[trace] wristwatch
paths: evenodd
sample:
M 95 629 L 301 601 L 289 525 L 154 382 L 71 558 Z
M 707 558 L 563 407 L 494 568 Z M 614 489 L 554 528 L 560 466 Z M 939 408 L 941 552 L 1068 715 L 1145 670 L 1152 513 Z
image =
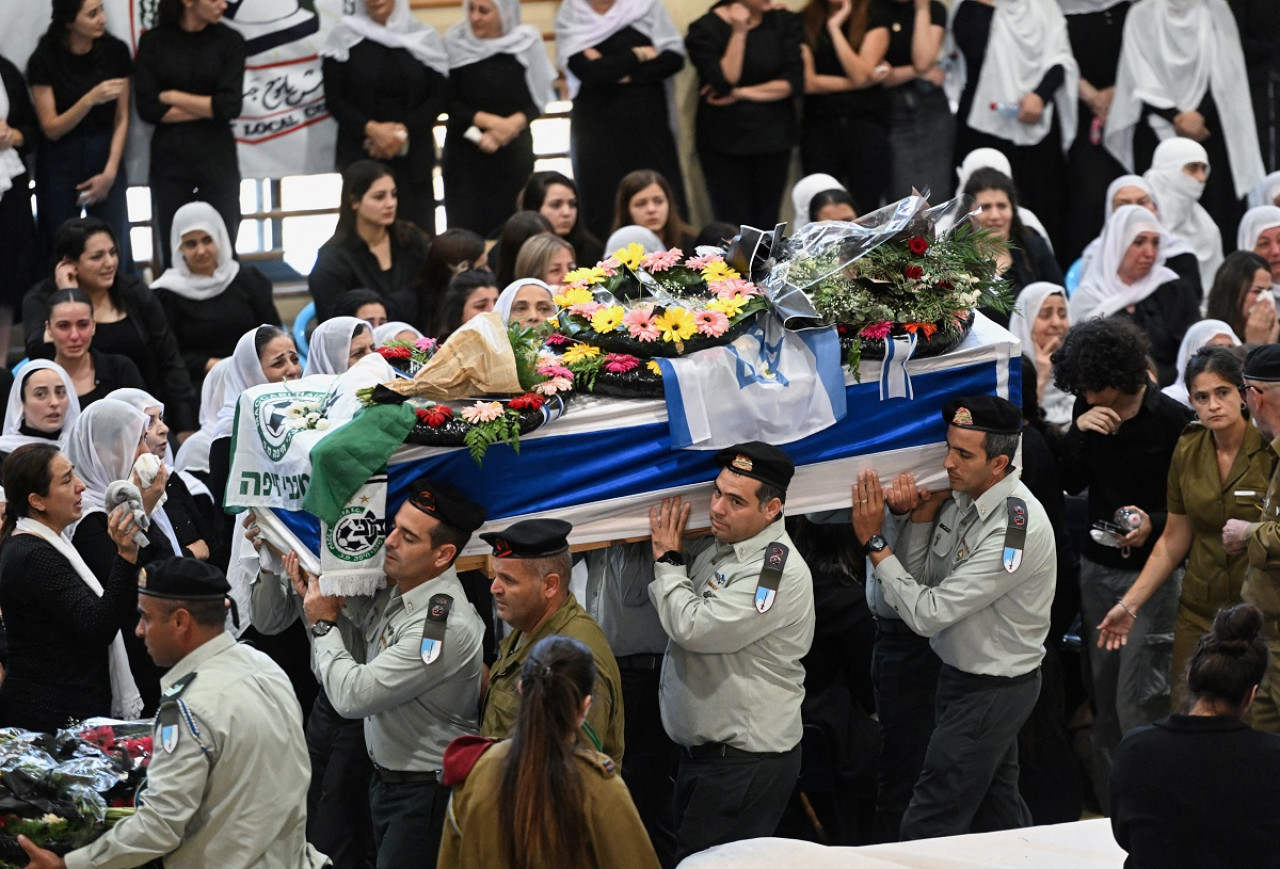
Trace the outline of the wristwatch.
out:
M 660 563 L 669 564 L 677 566 L 684 566 L 685 562 L 681 551 L 673 549 L 663 553 L 663 555 L 655 560 L 656 563 Z
M 864 554 L 869 555 L 873 553 L 883 551 L 887 546 L 887 541 L 879 534 L 873 534 L 863 545 Z
M 325 620 L 317 620 L 310 628 L 311 634 L 316 637 L 322 637 L 328 634 L 336 626 L 336 622 Z

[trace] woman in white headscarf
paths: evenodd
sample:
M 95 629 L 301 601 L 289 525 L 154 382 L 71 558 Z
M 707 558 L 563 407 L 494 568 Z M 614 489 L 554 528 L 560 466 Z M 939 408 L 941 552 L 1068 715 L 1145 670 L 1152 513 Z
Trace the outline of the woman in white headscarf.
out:
M 1175 381 L 1162 389 L 1165 394 L 1188 407 L 1192 407 L 1187 387 L 1184 381 L 1187 364 L 1200 348 L 1207 346 L 1239 347 L 1241 342 L 1229 324 L 1221 320 L 1207 319 L 1198 322 L 1188 330 L 1179 348 L 1177 358 L 1177 375 Z
M 391 321 L 373 329 L 373 336 L 374 348 L 382 347 L 392 340 L 413 341 L 424 337 L 423 333 L 412 325 L 401 321 Z
M 1062 339 L 1070 325 L 1065 290 L 1062 286 L 1046 282 L 1035 282 L 1024 287 L 1018 297 L 1018 307 L 1010 316 L 1008 330 L 1018 338 L 1022 345 L 1022 353 L 1034 362 L 1037 375 L 1036 389 L 1040 405 L 1049 424 L 1062 429 L 1071 422 L 1074 396 L 1058 388 L 1054 382 L 1051 357 L 1061 344 Z
M 835 190 L 847 192 L 843 184 L 833 176 L 825 173 L 814 173 L 803 177 L 796 182 L 791 191 L 791 198 L 793 210 L 792 232 L 802 229 L 815 219 L 811 215 L 811 204 L 815 198 L 824 193 Z
M 963 192 L 970 178 L 975 171 L 984 168 L 994 169 L 1009 177 L 1018 185 L 1018 179 L 1014 177 L 1009 157 L 994 148 L 982 147 L 969 152 L 961 162 L 956 171 L 957 177 L 956 192 Z M 1053 249 L 1052 242 L 1044 225 L 1032 210 L 1020 203 L 1017 209 L 1018 217 L 1023 226 L 1033 230 L 1039 234 L 1049 246 L 1051 253 Z
M 1079 285 L 1069 302 L 1070 322 L 1078 324 L 1089 318 L 1117 315 L 1126 316 L 1147 335 L 1151 343 L 1151 356 L 1156 365 L 1160 385 L 1168 385 L 1175 378 L 1177 350 L 1186 332 L 1200 317 L 1200 291 L 1165 265 L 1164 249 L 1167 245 L 1167 234 L 1150 210 L 1136 205 L 1123 205 L 1112 214 L 1101 236 L 1101 248 L 1089 272 L 1083 275 Z
M 406 0 L 356 0 L 356 13 L 342 17 L 330 31 L 321 49 L 326 105 L 339 125 L 335 168 L 341 171 L 357 160 L 371 158 L 387 164 L 395 174 L 399 198 L 398 215 L 433 236 L 435 230 L 435 202 L 432 177 L 435 165 L 435 146 L 432 130 L 437 116 L 444 110 L 449 60 L 441 39 L 433 28 L 416 20 Z
M 605 250 L 606 256 L 611 256 L 620 249 L 626 249 L 632 244 L 640 244 L 646 253 L 660 252 L 667 249 L 660 238 L 652 231 L 642 226 L 632 224 L 618 228 L 606 239 Z
M 202 387 L 198 430 L 184 441 L 178 451 L 174 465 L 178 470 L 190 473 L 208 485 L 210 447 L 214 430 L 217 424 L 219 412 L 224 405 L 227 382 L 234 363 L 233 358 L 228 357 L 215 364 L 206 377 Z
M 170 237 L 173 266 L 152 283 L 173 332 L 193 385 L 198 387 L 212 366 L 233 351 L 236 337 L 256 324 L 265 322 L 280 325 L 281 319 L 274 302 L 271 282 L 255 268 L 234 259 L 234 246 L 220 213 L 206 202 L 191 202 L 184 205 L 174 214 Z
M 635 169 L 656 170 L 670 182 L 680 214 L 689 214 L 674 132 L 674 98 L 671 80 L 684 66 L 685 47 L 662 0 L 566 0 L 560 3 L 555 26 L 558 67 L 565 72 L 572 108 L 570 129 L 573 175 L 579 192 L 582 223 L 597 238 L 604 238 L 611 229 L 615 196 L 620 180 Z
M 34 252 L 35 229 L 32 216 L 30 180 L 23 157 L 39 142 L 37 119 L 24 79 L 18 69 L 5 58 L 0 57 L 0 237 L 5 240 L 5 266 L 0 271 L 0 352 L 7 356 L 13 313 L 35 279 L 36 259 Z
M 109 532 L 109 515 L 113 509 L 105 502 L 107 490 L 116 481 L 128 480 L 138 487 L 143 500 L 139 508 L 148 517 L 149 527 L 145 530 L 146 544 L 139 542 L 137 566 L 183 554 L 163 506 L 169 471 L 162 465 L 149 485 L 145 485 L 135 469 L 137 458 L 151 451 L 146 437 L 150 422 L 146 413 L 115 399 L 104 398 L 87 409 L 76 422 L 67 444 L 66 456 L 85 485 L 80 520 L 67 530 L 72 543 L 98 581 L 105 585 L 110 577 L 117 558 L 117 547 Z M 160 670 L 151 661 L 142 642 L 130 633 L 124 638 L 134 678 L 147 710 L 154 710 L 158 699 Z
M 314 331 L 310 340 L 308 358 L 303 373 L 303 377 L 317 374 L 336 375 L 344 373 L 348 368 L 373 350 L 374 344 L 373 332 L 365 321 L 352 317 L 335 317 L 320 324 Z
M 950 87 L 960 86 L 955 153 L 962 156 L 979 147 L 994 147 L 1011 161 L 1010 177 L 1015 179 L 1027 205 L 1045 220 L 1049 238 L 1059 235 L 1066 202 L 1065 154 L 1075 138 L 1077 123 L 1078 66 L 1071 52 L 1064 15 L 1053 0 L 962 0 L 953 7 L 950 29 L 958 60 Z
M 1106 147 L 1128 171 L 1142 171 L 1149 167 L 1158 141 L 1177 135 L 1203 144 L 1213 169 L 1200 202 L 1218 226 L 1233 226 L 1241 213 L 1240 201 L 1262 178 L 1264 173 L 1238 30 L 1226 0 L 1146 0 L 1133 6 L 1126 20 L 1114 98 L 1107 119 L 1104 136 Z
M 1122 205 L 1137 205 L 1147 209 L 1160 218 L 1158 198 L 1152 185 L 1143 176 L 1127 174 L 1113 179 L 1106 189 L 1103 203 L 1102 224 L 1104 225 L 1114 211 Z M 1200 264 L 1194 250 L 1184 241 L 1174 233 L 1168 232 L 1165 245 L 1166 265 L 1187 281 L 1201 288 Z M 1081 255 L 1081 275 L 1088 272 L 1101 247 L 1101 235 L 1088 244 Z
M 1280 205 L 1280 172 L 1272 172 L 1266 176 L 1250 190 L 1247 201 L 1248 208 L 1252 208 L 1262 205 Z
M 1280 284 L 1280 207 L 1272 205 L 1261 205 L 1249 209 L 1239 223 L 1237 236 L 1237 249 L 1255 252 L 1266 260 L 1272 272 L 1273 283 Z
M 532 278 L 522 278 L 514 281 L 503 290 L 494 306 L 494 310 L 504 322 L 517 323 L 526 327 L 533 327 L 555 315 L 554 290 L 543 281 Z
M 493 234 L 510 215 L 515 199 L 535 167 L 531 124 L 556 97 L 553 88 L 554 74 L 538 27 L 521 24 L 519 0 L 466 0 L 466 18 L 450 27 L 443 36 L 449 60 L 448 105 L 449 122 L 444 145 L 443 168 L 446 210 L 450 227 L 461 227 L 485 235 Z
M 62 448 L 81 410 L 73 382 L 65 370 L 52 361 L 36 359 L 30 361 L 16 374 L 9 393 L 0 441 L 0 461 L 19 447 L 31 443 L 48 443 Z
M 1207 153 L 1201 145 L 1189 139 L 1177 137 L 1161 142 L 1154 151 L 1151 166 L 1143 176 L 1150 185 L 1159 203 L 1160 222 L 1167 230 L 1185 241 L 1194 251 L 1199 264 L 1200 286 L 1209 287 L 1223 258 L 1221 233 L 1210 215 L 1199 203 L 1212 170 Z

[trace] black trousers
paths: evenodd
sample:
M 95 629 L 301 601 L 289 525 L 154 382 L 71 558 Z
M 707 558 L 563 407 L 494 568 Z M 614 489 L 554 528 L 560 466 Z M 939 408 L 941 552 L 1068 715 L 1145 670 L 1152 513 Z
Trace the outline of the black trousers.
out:
M 676 827 L 676 862 L 692 854 L 723 843 L 773 835 L 782 817 L 798 779 L 801 763 L 801 749 L 798 745 L 781 756 L 728 757 L 696 760 L 686 756 L 681 758 L 677 775 L 674 804 Z
M 804 174 L 827 173 L 840 180 L 851 194 L 861 215 L 876 210 L 884 199 L 892 168 L 886 119 L 882 117 L 846 115 L 825 116 L 806 114 L 802 130 L 801 159 Z M 808 221 L 808 215 L 801 215 L 796 219 Z M 902 196 L 910 194 L 908 189 Z
M 715 219 L 735 225 L 749 225 L 771 232 L 777 222 L 789 168 L 790 151 L 743 155 L 722 153 L 699 148 L 698 153 Z
M 941 662 L 931 648 L 928 639 L 917 635 L 899 621 L 878 622 L 871 668 L 876 708 L 882 739 L 878 770 L 876 809 L 872 835 L 877 842 L 898 842 L 903 818 L 922 770 L 935 719 L 935 699 Z
M 345 719 L 336 712 L 321 688 L 307 721 L 305 733 L 312 769 L 312 776 L 307 798 L 308 818 L 307 839 L 320 851 L 329 856 L 335 869 L 373 869 L 376 855 L 368 794 L 372 768 L 365 745 L 362 719 Z
M 226 225 L 229 237 L 234 249 L 241 220 L 240 199 L 240 176 L 237 168 L 219 168 L 205 165 L 197 158 L 178 165 L 166 165 L 162 167 L 152 164 L 150 181 L 153 207 L 154 237 L 165 268 L 172 266 L 172 252 L 170 234 L 174 214 L 182 205 L 196 201 L 208 202 L 218 212 Z
M 902 824 L 902 840 L 909 840 L 985 832 L 1031 826 L 1032 816 L 1018 789 L 1019 774 L 1017 735 L 1034 707 L 1040 692 L 1041 679 L 1039 670 L 1011 679 L 970 674 L 944 664 L 940 672 L 937 699 L 937 723 L 926 754 L 924 767 Z
M 377 869 L 403 869 L 407 867 L 435 868 L 437 862 L 451 789 L 433 781 L 390 784 L 382 781 L 375 772 L 369 791 L 375 838 L 377 845 Z
M 674 777 L 681 753 L 679 748 L 667 735 L 661 723 L 659 704 L 659 689 L 662 655 L 633 655 L 620 657 L 619 662 L 624 708 L 626 712 L 624 736 L 626 750 L 622 766 L 622 776 L 661 863 L 665 867 L 674 867 L 675 833 L 671 815 Z M 637 661 L 652 660 L 657 665 L 646 669 L 635 666 Z

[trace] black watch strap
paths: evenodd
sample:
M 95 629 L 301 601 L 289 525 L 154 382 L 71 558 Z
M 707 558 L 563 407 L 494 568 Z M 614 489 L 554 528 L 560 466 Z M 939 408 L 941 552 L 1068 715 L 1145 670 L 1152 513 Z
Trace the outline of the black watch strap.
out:
M 684 566 L 685 564 L 682 551 L 673 549 L 665 552 L 658 558 L 654 560 L 658 563 L 670 564 L 677 566 Z

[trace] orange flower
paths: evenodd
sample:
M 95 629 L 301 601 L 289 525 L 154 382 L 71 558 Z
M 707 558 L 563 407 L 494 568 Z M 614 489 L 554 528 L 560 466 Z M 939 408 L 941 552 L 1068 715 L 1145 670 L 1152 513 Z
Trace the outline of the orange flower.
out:
M 923 332 L 925 340 L 930 340 L 936 332 L 938 327 L 935 323 L 925 322 L 914 322 L 905 324 L 904 328 L 911 334 L 916 334 L 918 331 Z

